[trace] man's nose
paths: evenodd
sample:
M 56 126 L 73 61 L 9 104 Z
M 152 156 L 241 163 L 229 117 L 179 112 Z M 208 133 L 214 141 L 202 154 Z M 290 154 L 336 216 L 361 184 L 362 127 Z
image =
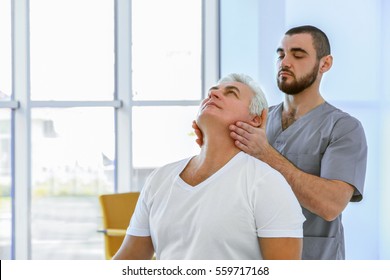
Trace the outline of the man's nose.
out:
M 289 56 L 285 55 L 280 61 L 280 68 L 290 68 L 291 66 L 291 62 Z
M 210 98 L 212 97 L 218 99 L 220 99 L 222 93 L 220 89 L 214 89 L 209 92 L 209 96 Z

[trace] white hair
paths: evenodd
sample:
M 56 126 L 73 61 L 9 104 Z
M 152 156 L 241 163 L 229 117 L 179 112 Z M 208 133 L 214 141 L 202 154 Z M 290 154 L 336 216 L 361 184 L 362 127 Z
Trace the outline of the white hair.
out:
M 268 104 L 264 93 L 260 86 L 249 76 L 245 74 L 233 73 L 230 74 L 220 79 L 217 84 L 220 84 L 228 82 L 238 82 L 244 84 L 250 88 L 254 94 L 254 95 L 251 102 L 249 106 L 249 112 L 254 115 L 261 116 L 262 111 L 265 110 L 263 109 L 268 110 Z

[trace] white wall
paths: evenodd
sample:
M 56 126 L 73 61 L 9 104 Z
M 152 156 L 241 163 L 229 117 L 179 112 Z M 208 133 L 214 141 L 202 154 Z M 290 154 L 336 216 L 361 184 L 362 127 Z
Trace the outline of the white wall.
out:
M 381 221 L 379 230 L 380 246 L 379 254 L 382 259 L 390 259 L 390 205 L 389 201 L 390 195 L 390 161 L 389 157 L 390 153 L 390 148 L 388 144 L 390 141 L 390 88 L 389 80 L 390 76 L 390 54 L 389 50 L 390 44 L 390 1 L 386 0 L 381 0 L 382 4 L 380 8 L 382 12 L 381 17 L 381 27 L 380 31 L 381 39 L 380 68 L 380 84 L 382 94 L 377 102 L 381 104 L 380 127 L 381 134 L 377 137 L 382 139 L 378 148 L 379 157 L 378 164 L 374 166 L 380 170 L 380 198 L 379 216 Z
M 326 32 L 330 39 L 334 61 L 333 69 L 324 76 L 321 92 L 328 101 L 358 118 L 364 126 L 369 147 L 369 153 L 364 198 L 362 202 L 349 204 L 343 215 L 346 237 L 347 259 L 390 259 L 390 207 L 387 201 L 390 196 L 390 159 L 390 149 L 384 144 L 390 141 L 390 124 L 390 86 L 386 81 L 390 76 L 390 55 L 388 51 L 390 44 L 390 0 L 330 0 L 326 1 L 302 0 L 244 0 L 240 1 L 230 0 L 221 0 L 221 75 L 231 72 L 245 72 L 259 80 L 267 94 L 270 104 L 279 103 L 283 96 L 276 87 L 275 78 L 275 51 L 279 41 L 285 31 L 291 27 L 306 24 L 314 25 Z

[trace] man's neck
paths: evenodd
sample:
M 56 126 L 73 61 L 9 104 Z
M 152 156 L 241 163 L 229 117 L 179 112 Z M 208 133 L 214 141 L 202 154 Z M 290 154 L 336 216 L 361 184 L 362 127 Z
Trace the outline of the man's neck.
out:
M 283 130 L 287 128 L 300 118 L 317 107 L 325 102 L 319 91 L 309 92 L 311 91 L 306 91 L 293 95 L 285 95 L 285 99 L 283 103 L 282 120 L 282 126 Z
M 183 180 L 190 185 L 195 186 L 202 182 L 214 174 L 232 159 L 236 155 L 241 151 L 234 145 L 234 143 L 228 133 L 218 133 L 216 132 L 211 135 L 207 133 L 204 136 L 204 143 L 199 154 L 192 159 L 180 175 Z

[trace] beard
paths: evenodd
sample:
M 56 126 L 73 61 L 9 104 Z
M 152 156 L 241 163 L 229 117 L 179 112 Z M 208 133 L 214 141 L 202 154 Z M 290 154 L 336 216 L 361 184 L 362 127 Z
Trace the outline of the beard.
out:
M 299 79 L 296 78 L 294 74 L 287 69 L 281 69 L 281 70 L 289 72 L 294 80 L 290 83 L 287 83 L 285 78 L 283 78 L 279 79 L 279 73 L 278 71 L 277 84 L 278 86 L 281 91 L 289 95 L 295 95 L 301 92 L 312 85 L 315 81 L 317 79 L 319 67 L 319 63 L 318 61 L 314 67 L 313 67 L 312 71 Z

